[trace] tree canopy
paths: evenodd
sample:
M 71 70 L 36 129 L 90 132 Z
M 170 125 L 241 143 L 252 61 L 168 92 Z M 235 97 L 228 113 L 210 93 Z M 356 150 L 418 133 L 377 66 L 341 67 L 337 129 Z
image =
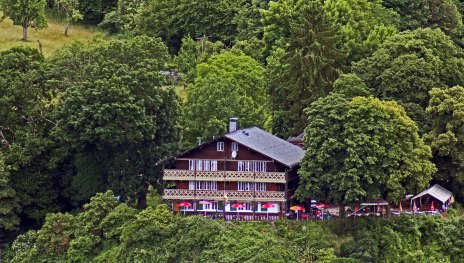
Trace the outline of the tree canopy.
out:
M 430 103 L 427 109 L 427 113 L 431 114 L 432 120 L 432 128 L 430 132 L 424 136 L 426 140 L 432 149 L 434 160 L 438 169 L 436 180 L 450 188 L 462 200 L 464 194 L 462 186 L 464 185 L 464 175 L 462 171 L 463 165 L 463 153 L 462 146 L 464 142 L 464 134 L 462 128 L 464 123 L 462 117 L 463 113 L 464 88 L 460 86 L 456 86 L 448 89 L 443 89 L 435 88 L 430 91 Z
M 199 64 L 196 69 L 197 75 L 194 84 L 190 86 L 187 92 L 187 101 L 184 109 L 186 121 L 186 125 L 188 128 L 185 133 L 187 141 L 192 144 L 196 142 L 199 136 L 203 141 L 208 140 L 227 132 L 227 125 L 229 117 L 238 117 L 242 126 L 246 127 L 254 125 L 265 127 L 269 120 L 269 115 L 266 92 L 264 88 L 264 68 L 260 63 L 242 53 L 228 52 L 224 52 L 211 58 L 205 63 Z
M 369 198 L 385 197 L 387 201 L 394 203 L 403 199 L 406 193 L 414 192 L 426 187 L 436 169 L 431 160 L 431 151 L 418 135 L 415 123 L 407 116 L 405 110 L 395 102 L 384 101 L 371 97 L 355 97 L 350 99 L 340 94 L 334 93 L 328 96 L 317 100 L 306 111 L 309 125 L 306 129 L 305 143 L 306 151 L 299 173 L 301 180 L 297 193 L 301 199 L 310 198 L 343 204 L 350 204 L 359 202 Z
M 0 9 L 2 10 L 3 14 L 2 20 L 7 17 L 11 19 L 14 25 L 19 25 L 23 28 L 22 39 L 23 41 L 27 41 L 28 37 L 27 32 L 28 28 L 31 27 L 39 29 L 43 28 L 47 26 L 47 21 L 45 15 L 46 0 L 30 0 L 26 1 L 16 0 L 0 0 Z

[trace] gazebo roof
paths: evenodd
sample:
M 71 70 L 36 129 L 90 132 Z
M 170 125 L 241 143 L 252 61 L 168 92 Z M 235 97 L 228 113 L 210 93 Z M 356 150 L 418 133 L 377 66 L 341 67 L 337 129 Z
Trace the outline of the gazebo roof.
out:
M 441 186 L 437 184 L 436 184 L 431 187 L 423 191 L 411 199 L 412 200 L 416 199 L 428 194 L 429 195 L 437 199 L 442 202 L 446 202 L 452 195 L 452 193 L 446 189 Z
M 366 206 L 379 205 L 384 206 L 389 204 L 382 198 L 380 197 L 376 199 L 367 199 L 365 202 L 361 203 L 361 206 Z

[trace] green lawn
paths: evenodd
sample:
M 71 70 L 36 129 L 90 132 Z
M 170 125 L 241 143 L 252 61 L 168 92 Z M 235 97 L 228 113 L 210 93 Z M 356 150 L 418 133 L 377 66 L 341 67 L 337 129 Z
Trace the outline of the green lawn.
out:
M 64 36 L 64 23 L 58 22 L 54 20 L 49 20 L 47 28 L 39 30 L 31 29 L 28 30 L 28 41 L 26 42 L 21 41 L 22 35 L 22 28 L 19 26 L 13 26 L 12 20 L 6 19 L 2 22 L 0 22 L 0 51 L 6 50 L 15 46 L 27 46 L 35 48 L 39 47 L 37 40 L 41 41 L 43 53 L 46 57 L 51 55 L 53 51 L 62 46 L 73 42 L 77 40 L 81 42 L 86 43 L 94 38 L 98 34 L 103 32 L 94 27 L 75 25 L 71 25 L 68 36 Z M 0 17 L 3 15 L 0 11 Z

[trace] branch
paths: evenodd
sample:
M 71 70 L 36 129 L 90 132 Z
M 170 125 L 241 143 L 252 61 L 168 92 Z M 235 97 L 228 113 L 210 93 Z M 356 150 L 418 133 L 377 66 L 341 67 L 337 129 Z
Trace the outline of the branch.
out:
M 48 119 L 43 116 L 43 113 L 41 109 L 39 109 L 40 115 L 44 120 L 54 125 L 56 125 L 56 123 L 51 120 Z
M 0 139 L 1 139 L 0 141 L 8 147 L 6 148 L 10 148 L 11 146 L 11 145 L 6 139 L 4 135 L 2 130 L 0 128 Z

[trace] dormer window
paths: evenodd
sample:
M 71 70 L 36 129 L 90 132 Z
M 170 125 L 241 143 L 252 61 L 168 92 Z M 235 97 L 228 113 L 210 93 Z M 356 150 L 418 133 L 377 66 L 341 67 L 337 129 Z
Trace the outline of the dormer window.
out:
M 224 151 L 224 142 L 217 142 L 217 151 Z
M 231 147 L 231 151 L 236 151 L 237 153 L 238 149 L 238 143 L 236 142 L 232 142 Z

